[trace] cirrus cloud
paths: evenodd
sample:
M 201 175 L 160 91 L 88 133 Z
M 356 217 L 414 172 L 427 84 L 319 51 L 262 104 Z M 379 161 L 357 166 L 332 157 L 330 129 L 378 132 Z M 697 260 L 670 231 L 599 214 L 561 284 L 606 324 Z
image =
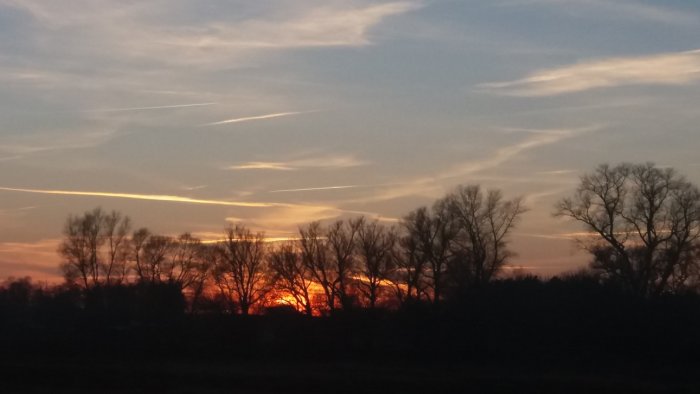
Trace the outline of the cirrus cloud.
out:
M 700 81 L 700 49 L 682 52 L 661 54 L 641 57 L 621 57 L 585 62 L 578 64 L 535 71 L 524 78 L 511 81 L 479 84 L 478 88 L 488 92 L 510 96 L 533 97 L 549 96 L 580 92 L 595 89 L 634 85 L 683 85 Z

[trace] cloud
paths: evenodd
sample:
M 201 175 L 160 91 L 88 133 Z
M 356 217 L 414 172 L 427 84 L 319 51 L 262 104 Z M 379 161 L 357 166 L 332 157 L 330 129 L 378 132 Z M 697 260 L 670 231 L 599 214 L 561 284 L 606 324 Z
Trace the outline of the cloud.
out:
M 81 112 L 115 112 L 138 111 L 151 110 L 174 109 L 178 109 L 185 108 L 207 106 L 214 105 L 217 103 L 211 102 L 205 103 L 198 103 L 182 104 L 174 105 L 152 106 L 140 107 L 118 108 L 113 108 L 90 110 L 86 110 Z
M 293 116 L 311 112 L 314 111 L 308 111 L 304 112 L 288 112 L 274 113 L 263 115 L 244 117 L 229 119 L 201 125 L 202 126 L 212 126 L 228 124 L 245 122 L 270 119 L 282 117 Z
M 585 91 L 598 88 L 607 88 L 631 85 L 684 85 L 700 80 L 700 50 L 693 50 L 676 53 L 671 53 L 642 57 L 630 57 L 612 58 L 537 71 L 524 78 L 512 81 L 481 84 L 478 88 L 488 92 L 513 96 L 531 97 L 550 96 Z
M 186 197 L 167 195 L 157 195 L 103 192 L 83 191 L 48 190 L 17 188 L 0 187 L 0 191 L 5 191 L 53 195 L 84 196 L 129 199 L 183 203 L 212 205 L 257 208 L 282 207 L 291 206 L 288 204 L 257 202 L 242 202 L 218 200 L 196 199 Z
M 48 280 L 52 282 L 57 282 L 62 279 L 59 269 L 60 257 L 57 252 L 58 247 L 61 240 L 57 238 L 50 239 L 42 239 L 32 242 L 0 242 L 0 277 L 5 278 L 9 276 L 19 277 L 26 276 L 30 276 L 36 280 Z
M 36 27 L 53 35 L 64 34 L 74 37 L 72 51 L 113 58 L 183 65 L 194 64 L 214 64 L 231 66 L 231 60 L 251 52 L 320 47 L 364 46 L 372 43 L 368 33 L 387 18 L 417 9 L 422 5 L 414 1 L 397 1 L 378 4 L 359 4 L 351 2 L 287 2 L 272 9 L 256 4 L 220 3 L 216 15 L 203 13 L 197 4 L 182 0 L 157 0 L 146 3 L 127 3 L 104 0 L 66 0 L 59 3 L 34 0 L 0 0 L 0 4 L 22 10 L 36 20 Z M 95 41 L 101 42 L 101 46 L 94 46 Z
M 555 176 L 562 175 L 568 175 L 573 174 L 577 172 L 577 170 L 567 169 L 559 169 L 561 170 L 557 170 L 541 171 L 536 173 L 539 175 L 551 175 Z
M 337 156 L 325 156 L 299 159 L 280 162 L 271 162 L 255 161 L 242 163 L 226 167 L 226 169 L 233 170 L 268 170 L 287 171 L 312 168 L 348 168 L 362 166 L 369 164 L 369 162 L 358 159 L 350 155 L 339 155 Z
M 207 185 L 198 185 L 190 186 L 186 185 L 181 187 L 182 190 L 191 191 L 201 190 L 206 188 L 209 186 Z
M 495 168 L 517 157 L 527 151 L 549 145 L 555 144 L 567 139 L 586 133 L 600 130 L 602 126 L 594 125 L 586 127 L 567 129 L 502 129 L 511 132 L 521 132 L 526 133 L 528 137 L 517 143 L 499 148 L 482 159 L 464 162 L 431 176 L 426 176 L 399 183 L 392 187 L 385 188 L 375 195 L 365 198 L 349 201 L 351 203 L 363 203 L 390 200 L 410 196 L 422 196 L 435 197 L 444 191 L 442 184 L 456 178 L 462 178 L 490 169 Z
M 117 133 L 114 128 L 94 131 L 76 132 L 70 131 L 66 132 L 59 130 L 59 131 L 24 134 L 17 136 L 9 136 L 4 138 L 0 138 L 0 154 L 4 154 L 8 156 L 0 157 L 0 161 L 20 159 L 30 154 L 53 151 L 79 149 L 92 148 L 106 143 L 113 139 Z M 94 126 L 95 130 L 101 126 Z
M 401 14 L 416 9 L 421 5 L 414 2 L 392 2 L 356 7 L 342 7 L 322 6 L 304 10 L 294 17 L 280 20 L 264 19 L 247 20 L 237 24 L 225 24 L 213 23 L 206 29 L 198 29 L 176 33 L 162 41 L 177 47 L 195 48 L 212 50 L 221 49 L 270 49 L 316 47 L 361 46 L 371 44 L 368 34 L 370 29 L 388 17 Z
M 27 214 L 28 212 L 37 208 L 37 206 L 26 206 L 22 207 L 5 209 L 0 209 L 0 217 L 19 216 L 23 216 Z
M 323 187 L 307 188 L 289 189 L 275 190 L 269 192 L 271 193 L 280 193 L 291 192 L 314 191 L 338 190 L 340 190 L 361 187 L 360 185 L 348 185 L 344 186 L 331 186 Z
M 442 179 L 449 178 L 460 177 L 478 172 L 487 169 L 496 167 L 508 161 L 526 151 L 534 149 L 539 147 L 553 144 L 565 139 L 584 133 L 600 130 L 601 126 L 595 125 L 586 127 L 570 129 L 505 129 L 508 130 L 518 130 L 530 134 L 527 138 L 518 143 L 497 149 L 493 154 L 486 158 L 481 160 L 464 163 L 440 175 Z
M 287 171 L 294 170 L 297 168 L 293 168 L 284 163 L 280 162 L 248 162 L 245 163 L 228 167 L 225 169 L 234 170 L 270 170 Z
M 18 192 L 39 194 L 73 196 L 80 196 L 127 199 L 194 204 L 213 205 L 229 207 L 258 208 L 267 208 L 254 218 L 248 219 L 255 225 L 267 229 L 274 230 L 276 226 L 286 227 L 295 226 L 301 223 L 335 218 L 345 213 L 357 213 L 352 211 L 346 211 L 335 206 L 325 205 L 295 204 L 264 202 L 244 202 L 220 200 L 196 199 L 178 196 L 103 192 L 74 191 L 29 189 L 0 187 L 0 191 Z

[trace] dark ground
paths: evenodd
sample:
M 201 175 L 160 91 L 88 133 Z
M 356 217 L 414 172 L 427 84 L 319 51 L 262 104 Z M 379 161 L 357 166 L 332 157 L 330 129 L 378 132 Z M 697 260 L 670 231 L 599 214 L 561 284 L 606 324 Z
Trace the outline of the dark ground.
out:
M 636 371 L 623 368 L 616 370 L 590 372 L 551 368 L 536 371 L 526 367 L 494 370 L 465 366 L 445 365 L 429 367 L 372 365 L 353 363 L 311 363 L 285 364 L 260 362 L 231 364 L 209 363 L 162 362 L 154 363 L 135 360 L 129 363 L 93 362 L 66 360 L 40 361 L 2 362 L 3 378 L 0 389 L 4 393 L 144 393 L 157 392 L 180 393 L 400 393 L 647 393 L 700 393 L 700 379 L 698 371 Z
M 309 318 L 288 312 L 246 317 L 228 315 L 215 311 L 196 314 L 184 313 L 182 295 L 169 289 L 119 288 L 85 295 L 60 293 L 21 297 L 14 293 L 0 294 L 0 393 L 349 393 L 368 394 L 377 393 L 700 393 L 700 297 L 695 294 L 666 296 L 653 299 L 639 299 L 595 283 L 523 280 L 499 282 L 473 293 L 456 296 L 438 308 L 422 304 L 396 311 L 354 311 L 323 318 Z

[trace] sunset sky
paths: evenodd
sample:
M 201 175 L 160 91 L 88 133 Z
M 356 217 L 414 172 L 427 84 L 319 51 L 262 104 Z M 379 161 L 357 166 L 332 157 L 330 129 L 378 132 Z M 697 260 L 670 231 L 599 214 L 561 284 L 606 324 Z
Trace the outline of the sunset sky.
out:
M 206 239 L 215 239 L 228 223 L 241 223 L 274 237 L 293 236 L 298 224 L 363 214 L 393 224 L 410 210 L 428 204 L 461 183 L 502 188 L 508 197 L 524 196 L 529 210 L 514 233 L 512 247 L 519 255 L 510 262 L 546 276 L 576 268 L 588 261 L 571 240 L 582 227 L 551 215 L 555 201 L 573 192 L 580 175 L 603 162 L 650 161 L 674 168 L 700 184 L 700 5 L 690 1 L 586 0 L 508 0 L 340 1 L 272 0 L 222 1 L 0 0 L 0 277 L 27 275 L 54 281 L 58 276 L 56 248 L 66 216 L 98 206 L 127 213 L 135 224 L 172 236 L 187 231 Z

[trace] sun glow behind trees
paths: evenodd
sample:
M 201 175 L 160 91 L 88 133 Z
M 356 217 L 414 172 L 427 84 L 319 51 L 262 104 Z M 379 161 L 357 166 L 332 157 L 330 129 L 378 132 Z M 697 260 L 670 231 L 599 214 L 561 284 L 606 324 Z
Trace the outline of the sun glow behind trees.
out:
M 407 215 L 399 225 L 391 226 L 361 217 L 336 221 L 326 225 L 316 221 L 300 227 L 297 237 L 266 239 L 263 232 L 254 233 L 242 225 L 228 226 L 220 239 L 203 241 L 187 233 L 174 237 L 153 234 L 143 227 L 130 234 L 131 220 L 117 212 L 107 213 L 98 208 L 79 216 L 69 216 L 59 251 L 64 261 L 61 267 L 67 282 L 88 288 L 134 282 L 177 284 L 182 291 L 189 296 L 192 309 L 197 309 L 203 301 L 222 304 L 223 309 L 244 314 L 259 312 L 271 305 L 289 305 L 308 315 L 326 314 L 360 307 L 391 307 L 414 302 L 438 303 L 449 292 L 464 291 L 463 286 L 482 283 L 501 269 L 510 253 L 506 251 L 506 237 L 523 211 L 519 199 L 504 201 L 499 191 L 483 193 L 477 185 L 458 189 L 436 202 L 432 208 L 421 208 Z M 484 267 L 488 267 L 490 275 L 483 276 Z
M 485 286 L 502 273 L 513 253 L 508 244 L 510 234 L 526 211 L 521 198 L 505 200 L 500 190 L 483 190 L 478 186 L 460 186 L 428 207 L 421 207 L 409 213 L 396 225 L 391 226 L 362 216 L 328 223 L 314 222 L 299 227 L 298 236 L 266 239 L 264 232 L 254 232 L 242 225 L 229 225 L 218 239 L 203 241 L 187 233 L 174 237 L 158 235 L 142 228 L 131 233 L 131 220 L 117 212 L 107 213 L 98 208 L 67 220 L 59 252 L 63 258 L 62 268 L 66 281 L 86 289 L 128 283 L 175 284 L 189 297 L 192 310 L 206 308 L 206 303 L 237 314 L 259 313 L 269 307 L 285 305 L 310 316 L 332 314 L 338 310 L 389 308 L 416 303 L 440 304 L 444 300 Z M 574 198 L 562 200 L 555 214 L 572 218 L 584 223 L 586 232 L 573 234 L 593 257 L 592 269 L 602 274 L 602 278 L 644 297 L 693 289 L 700 281 L 700 271 L 697 257 L 700 250 L 700 194 L 696 187 L 670 169 L 660 169 L 651 164 L 638 165 L 624 164 L 616 167 L 602 165 L 593 173 L 583 176 Z

